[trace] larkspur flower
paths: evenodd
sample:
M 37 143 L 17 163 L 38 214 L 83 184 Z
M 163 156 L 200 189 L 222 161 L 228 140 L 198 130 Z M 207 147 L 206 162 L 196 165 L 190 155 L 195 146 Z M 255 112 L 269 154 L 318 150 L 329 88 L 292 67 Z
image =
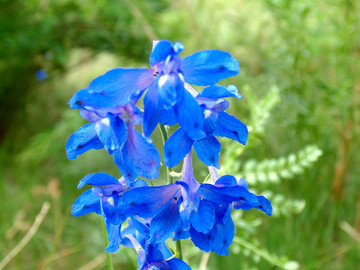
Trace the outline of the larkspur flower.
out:
M 181 127 L 171 135 L 171 136 L 164 145 L 165 165 L 171 167 L 177 165 L 193 147 L 200 160 L 208 166 L 220 167 L 218 163 L 221 145 L 215 136 L 226 137 L 245 145 L 248 137 L 248 131 L 246 125 L 233 116 L 226 113 L 225 110 L 229 107 L 229 102 L 223 98 L 232 97 L 240 98 L 242 97 L 238 92 L 236 87 L 232 85 L 227 87 L 215 85 L 203 89 L 202 93 L 198 94 L 194 89 L 196 95 L 196 100 L 201 107 L 204 117 L 204 124 L 203 129 L 206 135 L 206 137 L 196 140 L 191 139 Z M 174 117 L 174 114 L 169 113 L 168 118 Z
M 73 159 L 90 149 L 105 149 L 113 158 L 123 176 L 119 180 L 106 173 L 89 174 L 80 181 L 78 188 L 88 185 L 95 186 L 78 197 L 72 207 L 72 215 L 80 216 L 93 212 L 101 215 L 105 223 L 109 244 L 106 248 L 106 252 L 115 252 L 119 250 L 120 245 L 137 249 L 139 270 L 190 270 L 189 266 L 181 260 L 174 257 L 164 242 L 170 238 L 177 240 L 190 238 L 197 247 L 204 251 L 226 255 L 234 237 L 235 227 L 231 217 L 232 209 L 248 210 L 256 208 L 271 216 L 272 212 L 271 204 L 264 196 L 258 196 L 250 192 L 244 179 L 237 180 L 231 175 L 219 176 L 216 169 L 220 167 L 218 162 L 221 146 L 215 136 L 226 137 L 245 145 L 248 137 L 248 131 L 245 125 L 235 117 L 226 113 L 229 103 L 225 98 L 230 97 L 242 98 L 236 87 L 215 85 L 221 80 L 237 74 L 240 70 L 237 60 L 228 53 L 217 50 L 200 51 L 182 59 L 178 56 L 185 47 L 180 43 L 172 43 L 166 40 L 155 42 L 150 57 L 150 69 L 135 69 L 117 68 L 109 71 L 93 80 L 87 88 L 77 91 L 69 102 L 71 109 L 80 109 L 81 116 L 90 122 L 82 127 L 69 138 L 66 147 L 68 158 Z M 142 179 L 135 181 L 138 175 L 151 180 L 159 176 L 160 156 L 151 142 L 150 136 L 159 122 L 164 125 L 172 125 L 179 124 L 179 128 L 164 144 L 165 166 L 172 167 L 184 159 L 183 168 L 180 181 L 162 186 L 150 186 Z M 192 147 L 202 162 L 209 166 L 212 183 L 199 183 L 195 178 L 192 166 Z M 135 105 L 146 90 L 143 113 Z M 192 88 L 190 84 L 206 86 L 200 94 Z M 143 136 L 133 127 L 142 123 Z
M 122 197 L 123 201 L 123 211 L 131 215 L 135 215 L 144 218 L 151 218 L 149 225 L 150 229 L 150 234 L 149 243 L 156 243 L 163 242 L 175 235 L 175 239 L 182 239 L 190 237 L 199 248 L 205 247 L 206 251 L 211 250 L 223 255 L 227 253 L 227 248 L 231 243 L 234 236 L 234 230 L 230 215 L 232 204 L 238 202 L 243 204 L 246 211 L 252 208 L 258 208 L 271 216 L 271 206 L 269 202 L 261 196 L 257 196 L 248 191 L 243 185 L 233 184 L 234 177 L 227 175 L 219 178 L 214 184 L 200 183 L 196 181 L 193 173 L 191 152 L 185 157 L 181 181 L 166 186 L 148 187 L 141 187 L 127 191 Z M 218 237 L 210 237 L 211 241 L 207 243 L 199 243 L 203 238 L 213 234 L 220 235 L 224 235 L 225 239 Z M 155 197 L 159 199 L 154 200 Z
M 107 249 L 108 252 L 116 252 L 121 242 L 121 235 L 118 234 L 121 229 L 121 224 L 129 217 L 126 213 L 122 211 L 122 201 L 121 196 L 128 190 L 135 188 L 147 186 L 145 181 L 140 179 L 134 182 L 128 183 L 126 181 L 123 177 L 118 180 L 114 177 L 106 173 L 94 173 L 88 175 L 81 180 L 78 186 L 79 190 L 85 185 L 90 185 L 94 186 L 93 188 L 84 192 L 77 198 L 72 207 L 72 215 L 77 216 L 82 216 L 86 214 L 94 212 L 103 216 L 106 226 L 110 243 Z
M 139 175 L 151 179 L 159 177 L 158 169 L 160 165 L 160 157 L 158 152 L 154 146 L 145 139 L 142 136 L 133 126 L 142 123 L 142 115 L 138 108 L 132 104 L 128 104 L 111 109 L 97 109 L 90 107 L 80 110 L 81 116 L 90 122 L 82 127 L 70 137 L 66 145 L 67 154 L 69 159 L 74 159 L 79 155 L 91 149 L 100 149 L 105 148 L 108 153 L 112 155 L 123 176 L 129 181 L 133 181 Z
M 165 242 L 151 243 L 148 241 L 150 236 L 150 230 L 148 221 L 144 219 L 138 219 L 134 217 L 127 223 L 129 223 L 128 227 L 124 229 L 121 233 L 122 237 L 122 244 L 131 247 L 135 248 L 138 254 L 138 260 L 139 270 L 146 270 L 144 269 L 153 270 L 190 270 L 190 267 L 186 263 L 179 259 L 175 258 L 167 247 Z
M 177 121 L 190 138 L 197 140 L 204 137 L 202 112 L 198 104 L 192 96 L 186 94 L 185 86 L 185 82 L 201 86 L 213 85 L 223 79 L 237 74 L 240 69 L 237 60 L 230 55 L 229 53 L 217 50 L 212 50 L 200 51 L 182 59 L 178 55 L 185 48 L 182 44 L 178 42 L 174 44 L 166 40 L 161 40 L 155 45 L 150 57 L 150 63 L 151 69 L 131 69 L 119 68 L 113 69 L 93 80 L 85 91 L 77 91 L 70 102 L 71 108 L 83 108 L 87 106 L 98 108 L 112 108 L 122 105 L 128 104 L 135 96 L 138 97 L 148 88 L 148 90 L 144 98 L 144 115 L 143 132 L 145 137 L 149 137 L 157 125 L 166 115 L 166 111 L 173 108 L 175 112 Z

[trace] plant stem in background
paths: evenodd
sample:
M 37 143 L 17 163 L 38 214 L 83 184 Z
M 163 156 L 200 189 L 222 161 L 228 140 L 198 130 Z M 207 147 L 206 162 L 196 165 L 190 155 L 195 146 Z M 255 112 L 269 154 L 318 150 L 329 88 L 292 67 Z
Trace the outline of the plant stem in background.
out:
M 107 268 L 108 270 L 112 270 L 114 269 L 113 266 L 112 258 L 110 253 L 106 252 L 107 262 Z M 107 238 L 107 234 L 105 222 L 102 221 L 102 225 L 103 235 L 105 247 L 107 246 L 109 242 Z

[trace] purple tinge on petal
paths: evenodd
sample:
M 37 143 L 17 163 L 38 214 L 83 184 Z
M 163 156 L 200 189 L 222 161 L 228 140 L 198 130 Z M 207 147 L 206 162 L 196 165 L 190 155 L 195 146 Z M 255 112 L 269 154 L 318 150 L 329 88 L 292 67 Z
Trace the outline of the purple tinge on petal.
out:
M 181 71 L 182 69 L 185 79 L 185 81 L 192 84 L 203 86 L 211 85 L 215 84 L 221 80 L 229 77 L 237 75 L 240 70 L 240 68 L 237 60 L 230 55 L 229 53 L 217 50 L 208 50 L 195 53 L 187 57 L 182 60 Z
M 132 189 L 128 191 L 123 194 L 122 198 L 124 202 L 124 211 L 129 215 L 137 215 L 140 217 L 145 218 L 154 216 L 171 202 L 176 195 L 180 192 L 181 186 L 177 184 L 171 184 L 165 186 L 145 187 L 141 187 Z
M 171 236 L 173 232 L 175 232 L 180 223 L 180 219 L 179 208 L 178 204 L 180 199 L 178 196 L 174 196 L 171 202 L 158 213 L 152 220 L 150 224 L 150 243 L 157 243 L 164 242 Z
M 100 117 L 94 112 L 84 109 L 80 109 L 80 116 L 85 119 L 88 120 L 88 121 L 93 123 L 100 119 Z

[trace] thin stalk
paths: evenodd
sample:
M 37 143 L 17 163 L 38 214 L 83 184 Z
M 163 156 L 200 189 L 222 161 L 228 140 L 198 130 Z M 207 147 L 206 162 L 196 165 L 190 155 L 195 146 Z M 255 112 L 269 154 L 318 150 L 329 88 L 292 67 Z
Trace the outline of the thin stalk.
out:
M 181 240 L 177 240 L 176 242 L 175 240 L 175 256 L 180 259 L 182 259 L 182 251 Z M 168 138 L 168 132 L 165 126 L 161 124 L 159 124 L 159 128 L 163 142 L 164 145 L 167 140 Z M 167 172 L 167 176 L 168 184 L 172 184 L 174 181 L 173 177 L 170 174 L 170 168 L 168 167 L 166 167 Z
M 168 132 L 165 126 L 161 124 L 159 124 L 159 128 L 161 135 L 163 143 L 163 146 L 165 143 L 168 139 Z M 173 177 L 170 174 L 170 168 L 168 167 L 166 167 L 167 176 L 167 180 L 168 184 L 172 184 L 174 181 Z
M 106 252 L 107 264 L 107 268 L 108 270 L 112 270 L 114 269 L 113 266 L 112 258 L 110 253 Z M 105 223 L 102 219 L 102 228 L 104 241 L 105 247 L 108 245 L 107 233 Z
M 182 260 L 183 259 L 182 252 L 182 247 L 181 240 L 176 240 L 178 241 L 175 241 L 176 248 L 175 255 L 177 258 Z

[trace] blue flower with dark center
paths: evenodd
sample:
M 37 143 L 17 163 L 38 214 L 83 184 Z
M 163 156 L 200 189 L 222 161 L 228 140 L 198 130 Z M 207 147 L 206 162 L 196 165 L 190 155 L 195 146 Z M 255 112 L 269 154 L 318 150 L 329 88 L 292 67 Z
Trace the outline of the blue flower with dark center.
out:
M 200 51 L 182 59 L 178 55 L 185 47 L 179 42 L 174 44 L 166 40 L 161 40 L 155 45 L 150 57 L 150 63 L 151 69 L 134 69 L 116 68 L 93 80 L 87 88 L 76 93 L 69 103 L 72 108 L 83 108 L 87 106 L 97 108 L 114 108 L 120 105 L 129 104 L 134 97 L 139 97 L 148 88 L 147 92 L 144 98 L 144 115 L 143 132 L 145 136 L 149 137 L 157 125 L 166 115 L 166 110 L 174 108 L 176 120 L 191 139 L 196 140 L 204 138 L 202 112 L 198 104 L 192 96 L 186 94 L 185 82 L 201 86 L 213 85 L 221 80 L 237 74 L 240 70 L 238 62 L 229 53 L 217 50 Z
M 221 149 L 221 145 L 215 136 L 226 137 L 245 145 L 248 137 L 248 132 L 247 128 L 241 121 L 225 112 L 229 105 L 228 101 L 223 98 L 232 97 L 242 98 L 238 92 L 236 87 L 231 85 L 227 87 L 214 85 L 205 88 L 202 92 L 196 96 L 196 100 L 201 107 L 204 117 L 204 122 L 203 131 L 207 136 L 198 140 L 194 140 L 187 135 L 185 131 L 181 127 L 176 131 L 172 135 L 167 141 L 164 146 L 165 165 L 171 167 L 177 165 L 193 147 L 200 160 L 208 166 L 213 166 L 220 168 L 218 161 Z M 168 122 L 172 122 L 175 114 L 168 110 Z M 198 93 L 194 89 L 194 94 Z
M 130 103 L 129 104 L 111 109 L 96 109 L 89 107 L 80 111 L 81 116 L 92 123 L 87 124 L 82 127 L 70 137 L 66 145 L 67 154 L 69 159 L 74 159 L 79 155 L 91 149 L 100 149 L 105 148 L 108 153 L 112 155 L 123 176 L 129 181 L 133 181 L 139 175 L 151 179 L 159 177 L 158 169 L 160 165 L 160 157 L 158 152 L 154 146 L 145 139 L 133 126 L 142 122 L 142 115 L 138 108 Z

